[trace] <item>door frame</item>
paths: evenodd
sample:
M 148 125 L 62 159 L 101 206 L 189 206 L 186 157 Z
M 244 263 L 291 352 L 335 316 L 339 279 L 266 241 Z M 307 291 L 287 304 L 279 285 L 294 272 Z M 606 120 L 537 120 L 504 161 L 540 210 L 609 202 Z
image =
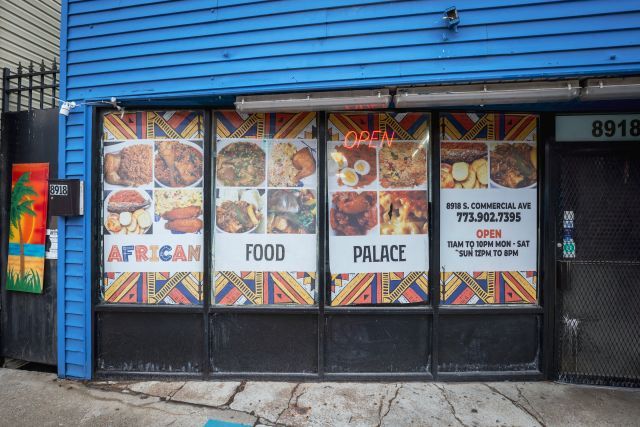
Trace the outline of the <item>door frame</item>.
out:
M 583 112 L 568 112 L 548 113 L 549 119 L 543 122 L 547 128 L 541 131 L 544 141 L 545 160 L 543 200 L 544 206 L 548 208 L 543 210 L 543 217 L 541 224 L 543 251 L 541 262 L 543 274 L 544 286 L 542 294 L 545 313 L 545 322 L 543 340 L 543 347 L 547 356 L 543 358 L 543 369 L 547 380 L 558 380 L 558 361 L 560 349 L 556 345 L 556 339 L 559 332 L 556 327 L 556 320 L 560 315 L 559 293 L 562 277 L 561 265 L 562 257 L 558 245 L 561 244 L 555 222 L 560 215 L 559 199 L 560 189 L 561 156 L 568 153 L 597 154 L 617 152 L 626 152 L 640 155 L 640 137 L 635 141 L 582 141 L 560 142 L 556 141 L 556 131 L 555 127 L 558 116 L 571 115 L 611 115 L 638 112 L 621 109 L 617 111 L 606 110 Z

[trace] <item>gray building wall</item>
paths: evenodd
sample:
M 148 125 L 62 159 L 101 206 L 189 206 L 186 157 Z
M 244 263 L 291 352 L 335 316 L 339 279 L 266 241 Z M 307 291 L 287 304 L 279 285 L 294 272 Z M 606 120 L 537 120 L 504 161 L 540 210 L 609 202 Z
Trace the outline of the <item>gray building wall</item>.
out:
M 54 59 L 59 63 L 60 49 L 60 26 L 61 0 L 0 0 L 0 68 L 7 67 L 16 72 L 19 63 L 28 67 L 30 60 L 34 62 L 38 71 L 42 60 L 48 68 Z M 15 109 L 15 97 L 12 97 L 12 109 Z M 51 83 L 48 78 L 44 84 Z M 37 93 L 34 100 L 39 100 Z M 21 104 L 26 105 L 26 98 Z

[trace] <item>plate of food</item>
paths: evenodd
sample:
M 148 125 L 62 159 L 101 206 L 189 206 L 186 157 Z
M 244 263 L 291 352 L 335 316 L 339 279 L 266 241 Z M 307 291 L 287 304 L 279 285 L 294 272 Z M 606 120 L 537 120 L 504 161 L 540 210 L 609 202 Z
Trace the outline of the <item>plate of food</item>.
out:
M 150 185 L 153 180 L 153 148 L 151 142 L 131 141 L 109 146 L 104 149 L 103 169 L 104 179 L 107 189 L 111 188 L 124 187 L 140 187 Z
M 105 229 L 111 234 L 128 235 L 138 235 L 151 233 L 152 229 L 152 219 L 150 211 L 151 201 L 151 196 L 147 191 L 135 189 L 129 189 L 125 190 L 119 190 L 110 192 L 105 199 L 103 211 L 104 225 Z
M 156 184 L 160 187 L 178 188 L 191 187 L 196 187 L 201 185 L 203 174 L 203 148 L 192 142 L 184 140 L 162 140 L 156 142 L 156 146 L 154 171 Z
M 219 188 L 216 203 L 216 227 L 218 231 L 222 232 L 239 234 L 261 232 L 264 218 L 263 209 L 264 202 L 263 198 L 264 190 L 247 189 L 245 190 L 220 190 Z
M 380 235 L 395 235 L 428 234 L 428 200 L 426 191 L 381 191 L 379 196 L 380 200 Z
M 294 190 L 279 189 L 275 190 L 269 190 L 268 196 L 267 213 L 267 233 L 274 234 L 314 234 L 316 230 L 317 202 L 315 191 L 308 189 Z
M 332 194 L 331 201 L 331 206 L 329 214 L 329 219 L 331 234 L 337 236 L 351 236 L 366 235 L 372 232 L 378 225 L 377 192 L 371 191 L 363 191 L 361 192 L 337 192 Z
M 464 142 L 447 142 L 441 144 L 441 154 L 440 181 L 442 189 L 487 189 L 489 180 L 487 145 L 484 143 L 472 142 L 468 143 Z
M 535 145 L 524 143 L 496 143 L 492 148 L 490 155 L 490 170 L 491 186 L 497 188 L 514 189 L 531 188 L 535 188 L 537 184 L 537 149 Z
M 161 229 L 172 234 L 201 233 L 204 225 L 202 218 L 203 210 L 203 198 L 201 189 L 156 189 L 154 192 L 154 218 L 157 225 L 156 232 L 157 234 Z
M 217 185 L 221 186 L 236 187 L 257 187 L 263 185 L 265 178 L 265 153 L 259 143 L 251 141 L 221 141 L 219 144 L 220 148 L 217 154 L 217 171 L 216 173 Z
M 330 188 L 342 188 L 361 189 L 372 188 L 377 178 L 377 174 L 376 149 L 365 145 L 349 148 L 340 143 L 330 148 L 328 163 L 328 174 L 330 178 Z
M 284 142 L 275 142 L 270 145 L 269 153 L 268 172 L 268 182 L 270 187 L 299 187 L 308 186 L 315 187 L 316 183 L 315 177 L 316 169 L 316 148 L 308 143 L 301 141 L 288 141 Z
M 384 188 L 412 188 L 425 186 L 427 181 L 427 155 L 425 145 L 417 142 L 403 141 L 405 142 L 394 142 L 393 146 L 385 145 L 379 151 L 380 185 Z

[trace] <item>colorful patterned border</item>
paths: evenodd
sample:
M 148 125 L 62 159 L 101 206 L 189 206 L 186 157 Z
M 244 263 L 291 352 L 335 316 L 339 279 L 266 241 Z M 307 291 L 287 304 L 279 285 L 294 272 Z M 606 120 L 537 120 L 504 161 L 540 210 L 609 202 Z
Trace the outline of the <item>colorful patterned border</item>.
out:
M 442 140 L 497 141 L 512 141 L 533 142 L 537 141 L 537 124 L 538 116 L 529 114 L 476 113 L 442 113 L 441 118 Z
M 203 113 L 191 111 L 139 111 L 137 112 L 126 112 L 122 115 L 118 113 L 109 113 L 104 116 L 103 125 L 103 141 L 107 142 L 137 139 L 202 139 L 204 135 L 204 128 Z
M 216 132 L 217 138 L 241 138 L 264 139 L 317 139 L 317 116 L 315 112 L 293 113 L 259 113 L 249 114 L 232 111 L 222 111 L 216 113 Z
M 203 282 L 202 273 L 196 272 L 164 273 L 129 273 L 105 273 L 104 278 L 103 300 L 108 303 L 159 304 L 202 304 L 203 298 Z
M 341 306 L 365 304 L 400 304 L 428 302 L 428 272 L 417 272 L 405 273 L 398 272 L 394 273 L 364 273 L 336 274 L 331 276 L 331 306 Z
M 382 134 L 386 132 L 390 135 L 392 131 L 396 140 L 416 140 L 421 141 L 425 139 L 428 133 L 429 127 L 430 115 L 425 113 L 335 113 L 329 114 L 328 125 L 328 134 L 327 139 L 331 141 L 338 141 L 343 140 L 348 131 L 353 131 L 358 132 L 366 131 L 370 133 L 378 131 Z
M 252 305 L 275 304 L 312 305 L 316 303 L 316 273 L 304 272 L 243 272 L 217 271 L 215 275 L 214 294 L 213 303 L 223 305 Z
M 537 271 L 504 271 L 502 272 L 443 272 L 442 277 L 443 281 L 441 299 L 443 304 L 463 305 L 504 304 L 532 304 L 536 302 L 537 294 Z

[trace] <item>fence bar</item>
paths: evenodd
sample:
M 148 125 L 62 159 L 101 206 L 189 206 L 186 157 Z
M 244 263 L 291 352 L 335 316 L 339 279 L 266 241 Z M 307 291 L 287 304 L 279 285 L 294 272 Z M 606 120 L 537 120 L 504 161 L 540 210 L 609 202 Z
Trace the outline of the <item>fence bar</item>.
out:
M 33 74 L 34 70 L 33 66 L 33 62 L 31 60 L 29 67 L 28 88 L 28 111 L 32 111 L 33 90 Z
M 40 80 L 39 97 L 40 95 L 39 104 L 39 108 L 42 109 L 44 108 L 44 88 L 43 90 L 44 85 L 45 75 L 44 70 L 45 72 L 45 67 L 44 60 L 43 60 L 40 65 L 40 69 L 41 71 Z
M 4 111 L 8 111 L 10 104 L 10 94 L 8 90 L 10 89 L 10 82 L 9 78 L 10 74 L 10 68 L 3 68 L 3 86 L 2 109 Z
M 23 68 L 20 62 L 19 63 L 18 67 L 17 84 L 18 89 L 17 96 L 17 111 L 21 111 L 22 95 L 22 80 Z

